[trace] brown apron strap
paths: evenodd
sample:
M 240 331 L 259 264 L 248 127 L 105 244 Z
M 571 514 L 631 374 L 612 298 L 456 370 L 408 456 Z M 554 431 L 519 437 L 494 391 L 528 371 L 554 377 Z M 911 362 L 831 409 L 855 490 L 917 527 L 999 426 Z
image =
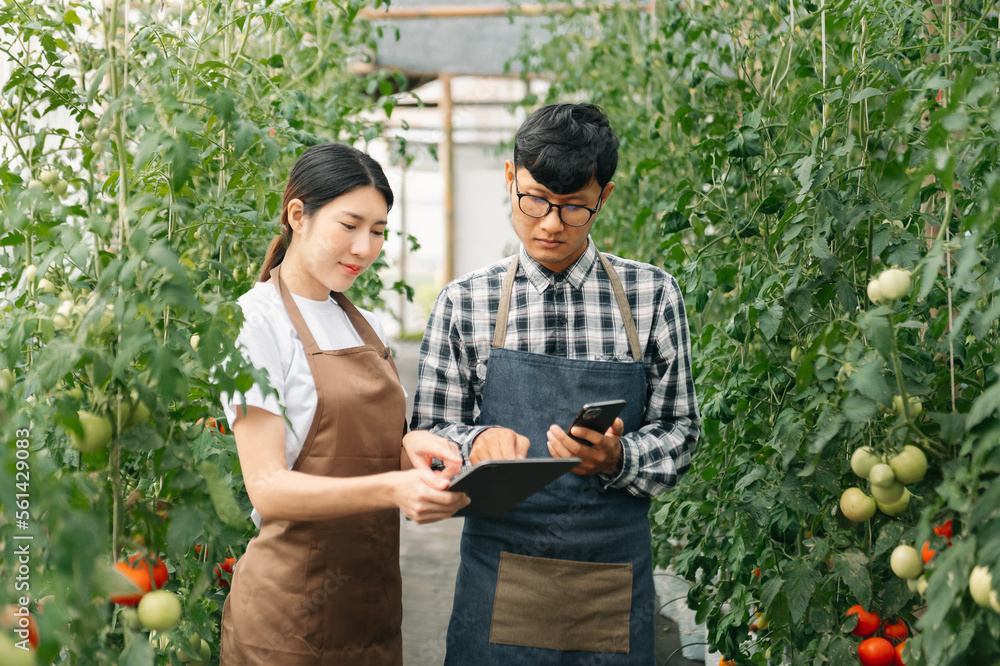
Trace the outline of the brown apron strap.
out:
M 643 357 L 636 326 L 623 286 L 617 273 L 603 254 L 598 251 L 598 257 L 611 283 L 612 287 L 626 331 L 632 355 L 635 361 L 641 361 Z M 505 340 L 511 299 L 515 277 L 517 273 L 519 262 L 519 254 L 516 254 L 503 280 L 492 346 L 494 348 L 503 348 Z
M 272 270 L 271 275 L 272 280 L 278 287 L 285 307 L 307 354 L 317 354 L 322 352 L 315 340 L 288 289 L 281 279 L 279 265 Z M 384 344 L 367 320 L 347 298 L 342 293 L 330 292 L 334 299 L 346 313 L 351 324 L 362 340 L 364 345 L 371 347 L 377 351 L 386 349 Z
M 507 324 L 509 313 L 509 309 L 513 286 L 519 263 L 519 254 L 515 254 L 512 263 L 505 276 L 503 281 L 495 328 L 495 332 L 492 344 L 492 348 L 503 348 L 506 335 Z
M 271 270 L 271 280 L 275 283 L 279 290 L 284 306 L 303 345 L 306 353 L 310 355 L 320 353 L 320 350 L 301 313 L 290 293 L 287 287 L 282 281 L 280 277 L 280 265 Z
M 632 356 L 635 361 L 641 361 L 643 356 L 634 319 L 621 282 L 617 273 L 603 254 L 598 251 L 598 256 L 605 271 L 609 277 L 620 311 L 629 341 Z
M 342 308 L 348 316 L 350 322 L 365 344 L 377 350 L 384 349 L 385 345 L 374 330 L 368 321 L 358 310 L 343 293 L 337 292 L 330 292 L 334 299 Z

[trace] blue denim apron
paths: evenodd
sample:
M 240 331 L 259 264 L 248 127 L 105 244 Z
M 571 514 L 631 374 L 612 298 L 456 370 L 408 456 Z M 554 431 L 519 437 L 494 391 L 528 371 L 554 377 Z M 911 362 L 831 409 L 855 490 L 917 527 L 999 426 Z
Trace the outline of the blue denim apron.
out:
M 604 489 L 596 476 L 568 473 L 500 517 L 466 517 L 461 545 L 461 560 L 447 642 L 446 666 L 465 666 L 654 664 L 654 597 L 648 498 L 638 498 L 618 489 Z M 621 398 L 629 402 L 622 416 L 626 434 L 640 428 L 646 400 L 645 370 L 634 322 L 617 274 L 604 257 L 599 255 L 603 268 L 610 277 L 629 339 L 633 363 L 569 359 L 503 348 L 512 287 L 519 263 L 516 256 L 504 280 L 479 423 L 511 428 L 531 441 L 528 457 L 549 457 L 545 434 L 553 422 L 566 429 L 583 404 Z

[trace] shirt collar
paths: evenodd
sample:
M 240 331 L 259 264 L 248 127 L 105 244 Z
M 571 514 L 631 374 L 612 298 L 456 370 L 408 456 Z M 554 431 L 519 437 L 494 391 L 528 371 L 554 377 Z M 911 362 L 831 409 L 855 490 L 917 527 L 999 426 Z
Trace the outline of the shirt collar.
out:
M 540 293 L 550 286 L 563 281 L 567 282 L 576 289 L 581 289 L 588 276 L 589 276 L 598 260 L 597 249 L 592 239 L 588 236 L 586 249 L 582 255 L 562 273 L 557 273 L 543 266 L 529 256 L 522 243 L 519 253 L 519 265 L 529 281 Z

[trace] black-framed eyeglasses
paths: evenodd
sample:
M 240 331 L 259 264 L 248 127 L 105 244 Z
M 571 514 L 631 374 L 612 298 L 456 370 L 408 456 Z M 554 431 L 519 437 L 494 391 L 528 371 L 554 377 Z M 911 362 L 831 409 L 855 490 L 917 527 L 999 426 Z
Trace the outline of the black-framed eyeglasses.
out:
M 521 193 L 516 182 L 516 171 L 514 176 L 515 192 L 518 198 L 518 206 L 522 213 L 533 218 L 542 218 L 548 215 L 552 208 L 556 208 L 560 219 L 563 224 L 574 227 L 585 226 L 598 211 L 598 207 L 592 208 L 574 204 L 554 204 L 543 198 L 533 195 Z

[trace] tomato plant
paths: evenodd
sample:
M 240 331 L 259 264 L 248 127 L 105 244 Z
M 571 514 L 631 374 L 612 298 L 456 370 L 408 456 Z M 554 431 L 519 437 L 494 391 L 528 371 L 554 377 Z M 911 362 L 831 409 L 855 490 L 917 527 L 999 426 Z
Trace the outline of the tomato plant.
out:
M 171 612 L 146 624 L 163 630 L 179 601 L 184 617 L 170 630 L 175 645 L 216 644 L 225 589 L 212 585 L 214 562 L 190 550 L 194 542 L 215 553 L 240 553 L 254 531 L 232 435 L 212 418 L 219 413 L 220 397 L 264 379 L 241 359 L 234 342 L 242 321 L 234 299 L 249 288 L 273 236 L 286 174 L 303 148 L 327 140 L 359 142 L 377 138 L 381 129 L 368 110 L 391 111 L 400 76 L 375 69 L 368 74 L 348 70 L 370 51 L 374 27 L 356 18 L 363 2 L 271 2 L 251 4 L 109 0 L 105 3 L 11 2 L 0 4 L 0 248 L 0 433 L 0 529 L 5 561 L 16 543 L 28 547 L 21 580 L 10 566 L 0 570 L 3 600 L 23 598 L 39 628 L 38 662 L 143 664 L 171 662 L 172 656 L 149 641 L 134 608 L 152 596 Z M 370 271 L 356 284 L 355 300 L 372 307 L 383 290 L 378 274 Z M 40 598 L 54 596 L 44 613 L 37 612 Z
M 677 489 L 658 498 L 651 514 L 656 561 L 692 582 L 688 600 L 706 626 L 712 649 L 762 664 L 769 647 L 771 663 L 856 663 L 857 640 L 842 629 L 844 609 L 855 605 L 909 623 L 907 661 L 913 666 L 1000 662 L 1000 615 L 972 600 L 967 583 L 974 566 L 995 561 L 1000 548 L 1000 370 L 996 351 L 1000 342 L 1000 177 L 998 27 L 991 6 L 950 1 L 918 7 L 887 1 L 695 3 L 666 0 L 650 11 L 586 6 L 551 22 L 556 39 L 524 50 L 518 65 L 553 82 L 543 101 L 584 98 L 604 106 L 623 142 L 615 192 L 591 231 L 598 248 L 665 267 L 681 284 L 691 326 L 695 381 L 703 418 L 704 434 Z M 928 542 L 938 551 L 919 578 L 906 581 L 891 574 L 891 554 L 896 545 Z M 932 526 L 955 519 L 950 548 L 931 540 Z M 754 608 L 770 617 L 770 628 L 749 642 Z

